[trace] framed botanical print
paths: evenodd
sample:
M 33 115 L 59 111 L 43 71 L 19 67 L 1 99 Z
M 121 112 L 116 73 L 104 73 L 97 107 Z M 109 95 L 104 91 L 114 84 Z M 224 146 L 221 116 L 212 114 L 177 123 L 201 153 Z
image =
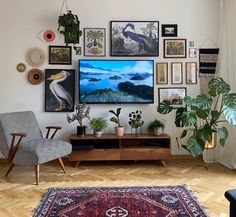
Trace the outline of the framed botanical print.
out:
M 177 37 L 177 24 L 163 24 L 162 27 L 162 37 Z
M 67 69 L 46 69 L 45 72 L 45 111 L 48 112 L 70 112 L 74 111 L 74 100 L 75 78 L 75 70 Z
M 186 68 L 185 66 L 186 76 L 185 74 L 186 80 L 186 84 L 197 84 L 197 63 L 195 62 L 186 62 Z
M 159 56 L 159 21 L 111 21 L 110 24 L 110 55 L 113 56 Z
M 186 39 L 164 39 L 164 58 L 186 58 Z
M 172 62 L 171 65 L 171 83 L 174 84 L 182 84 L 183 82 L 183 75 L 182 62 Z
M 156 63 L 156 84 L 168 84 L 168 63 L 166 62 L 159 62 L 161 63 Z
M 184 98 L 187 94 L 187 89 L 184 87 L 178 87 L 174 88 L 158 88 L 158 99 L 159 103 L 165 100 L 170 102 L 170 105 L 174 107 L 175 108 L 184 107 Z
M 106 37 L 105 28 L 84 28 L 84 56 L 105 56 L 106 54 Z
M 72 51 L 71 46 L 49 46 L 49 64 L 54 64 L 71 65 L 72 63 Z

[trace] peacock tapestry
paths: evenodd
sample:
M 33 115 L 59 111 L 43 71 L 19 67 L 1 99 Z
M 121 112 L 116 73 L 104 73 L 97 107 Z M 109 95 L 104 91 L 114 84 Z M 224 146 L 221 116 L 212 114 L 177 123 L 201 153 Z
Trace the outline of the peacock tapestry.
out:
M 111 49 L 111 56 L 159 56 L 159 21 L 111 21 L 110 26 L 110 33 L 111 43 L 110 47 Z
M 75 70 L 61 69 L 46 69 L 45 72 L 45 111 L 48 112 L 70 112 L 74 111 L 74 100 L 75 78 Z

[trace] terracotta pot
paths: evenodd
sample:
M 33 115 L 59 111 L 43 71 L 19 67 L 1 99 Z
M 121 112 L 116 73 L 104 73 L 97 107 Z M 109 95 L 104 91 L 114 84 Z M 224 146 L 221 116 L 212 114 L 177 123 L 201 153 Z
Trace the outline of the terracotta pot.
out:
M 123 136 L 124 134 L 124 127 L 115 127 L 115 135 L 118 136 Z

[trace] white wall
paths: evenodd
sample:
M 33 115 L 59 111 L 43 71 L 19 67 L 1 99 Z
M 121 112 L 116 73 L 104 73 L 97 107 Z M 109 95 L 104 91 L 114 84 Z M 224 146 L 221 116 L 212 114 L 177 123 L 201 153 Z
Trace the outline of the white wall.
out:
M 48 28 L 57 28 L 57 20 L 62 4 L 62 0 L 0 0 L 0 67 L 0 112 L 5 112 L 27 110 L 33 110 L 36 114 L 42 128 L 48 125 L 60 125 L 64 127 L 57 138 L 65 138 L 72 133 L 75 133 L 76 123 L 70 124 L 67 123 L 65 113 L 44 113 L 44 83 L 34 86 L 27 81 L 27 73 L 32 67 L 26 64 L 27 68 L 26 72 L 20 73 L 16 71 L 16 65 L 20 62 L 26 63 L 25 56 L 26 51 L 32 47 L 40 47 L 47 53 L 48 49 L 48 45 L 39 40 L 37 36 L 39 32 Z M 178 24 L 178 37 L 187 39 L 195 42 L 195 47 L 198 48 L 207 37 L 211 37 L 214 41 L 218 42 L 218 34 L 219 0 L 125 0 L 102 0 L 98 1 L 92 0 L 68 0 L 68 6 L 74 13 L 78 14 L 82 27 L 106 28 L 107 34 L 107 54 L 106 58 L 111 58 L 109 55 L 109 21 L 114 20 L 156 20 L 163 24 Z M 161 116 L 156 112 L 158 87 L 155 84 L 155 103 L 148 105 L 122 105 L 122 112 L 121 119 L 125 124 L 127 133 L 130 131 L 127 121 L 128 113 L 140 108 L 143 112 L 143 117 L 145 121 L 145 126 L 152 119 L 157 118 L 166 120 L 166 132 L 172 136 L 172 154 L 182 154 L 186 152 L 178 149 L 175 140 L 175 136 L 181 131 L 174 126 L 174 113 L 166 116 Z M 109 118 L 108 110 L 119 106 L 114 105 L 91 105 L 91 116 L 100 115 Z M 163 59 L 163 38 L 160 38 L 160 56 L 151 58 L 156 62 L 166 61 L 171 62 L 180 61 L 184 62 L 189 61 L 197 61 L 197 59 Z M 83 56 L 76 56 L 73 52 L 73 66 L 62 66 L 48 65 L 48 61 L 40 68 L 43 70 L 47 68 L 72 68 L 77 69 L 77 60 Z M 180 86 L 187 86 L 188 91 L 188 95 L 197 95 L 199 92 L 199 85 L 186 85 L 184 84 Z M 56 45 L 63 45 L 63 38 L 53 44 Z M 112 122 L 106 132 L 113 132 L 113 125 Z M 169 66 L 169 86 L 171 86 L 170 81 L 170 63 Z M 83 38 L 81 38 L 81 46 L 83 46 Z

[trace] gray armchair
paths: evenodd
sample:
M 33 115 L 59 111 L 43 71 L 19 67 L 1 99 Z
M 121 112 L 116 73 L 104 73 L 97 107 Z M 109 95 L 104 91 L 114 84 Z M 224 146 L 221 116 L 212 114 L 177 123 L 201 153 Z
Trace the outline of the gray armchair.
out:
M 46 138 L 44 139 L 38 123 L 36 117 L 32 111 L 23 111 L 25 112 L 2 113 L 0 115 L 0 149 L 5 157 L 9 160 L 10 165 L 5 175 L 6 178 L 15 165 L 26 166 L 35 166 L 36 180 L 36 184 L 39 185 L 39 165 L 46 162 L 56 159 L 58 159 L 62 170 L 66 173 L 65 167 L 61 158 L 62 157 L 71 153 L 72 147 L 69 143 L 59 140 L 52 139 L 56 133 L 62 127 L 57 127 L 53 126 L 47 127 L 47 131 Z

